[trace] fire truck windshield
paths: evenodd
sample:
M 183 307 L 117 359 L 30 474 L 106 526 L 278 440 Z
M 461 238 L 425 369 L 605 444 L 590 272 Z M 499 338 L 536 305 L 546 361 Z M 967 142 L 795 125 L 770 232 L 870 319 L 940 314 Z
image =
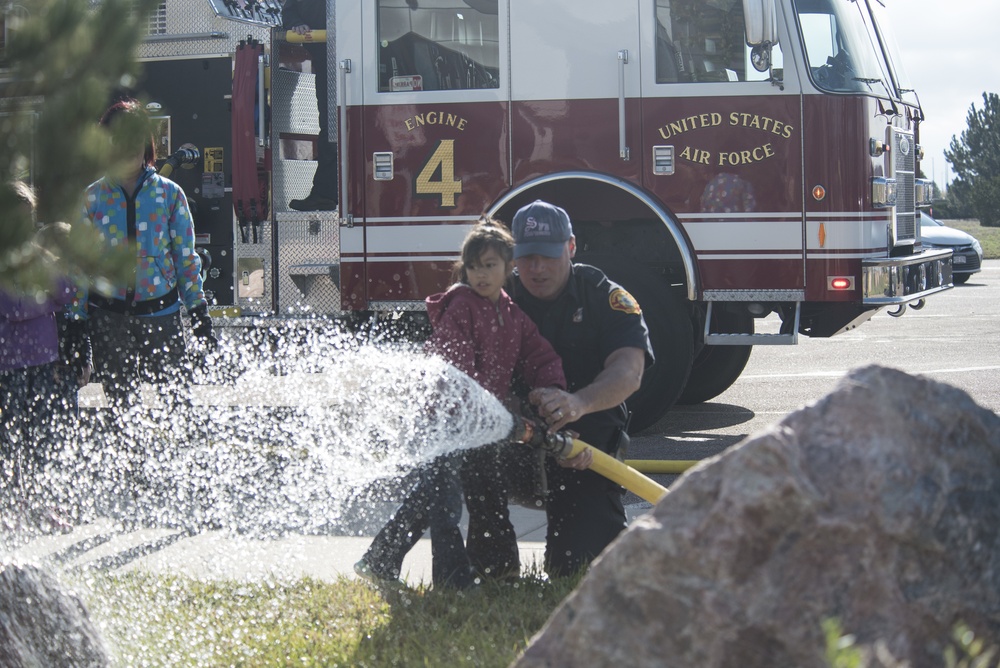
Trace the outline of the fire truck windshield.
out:
M 900 100 L 904 102 L 918 103 L 912 84 L 904 68 L 898 45 L 893 32 L 890 28 L 891 24 L 887 11 L 880 0 L 874 0 L 871 4 L 876 27 L 883 43 L 892 72 L 894 83 Z
M 794 4 L 813 82 L 820 88 L 831 92 L 846 93 L 872 93 L 878 95 L 895 97 L 890 90 L 889 68 L 865 2 L 858 0 L 795 0 Z

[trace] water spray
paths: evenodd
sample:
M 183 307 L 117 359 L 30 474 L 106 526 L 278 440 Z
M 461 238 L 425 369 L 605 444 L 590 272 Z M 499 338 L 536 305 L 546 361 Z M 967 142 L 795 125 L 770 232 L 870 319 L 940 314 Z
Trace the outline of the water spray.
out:
M 571 458 L 589 449 L 593 457 L 593 461 L 589 469 L 621 485 L 641 498 L 654 504 L 667 494 L 667 489 L 628 465 L 577 438 L 573 433 L 566 431 L 550 433 L 544 425 L 522 417 L 514 416 L 514 426 L 509 437 L 510 441 L 540 448 L 547 453 L 559 459 Z

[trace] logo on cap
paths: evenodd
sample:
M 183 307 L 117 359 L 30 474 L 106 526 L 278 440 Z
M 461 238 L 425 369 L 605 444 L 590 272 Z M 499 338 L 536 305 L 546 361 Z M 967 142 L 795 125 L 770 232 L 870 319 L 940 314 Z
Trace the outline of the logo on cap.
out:
M 546 222 L 540 222 L 533 216 L 526 217 L 524 235 L 526 237 L 534 237 L 541 236 L 546 237 L 551 234 L 551 230 L 550 225 Z

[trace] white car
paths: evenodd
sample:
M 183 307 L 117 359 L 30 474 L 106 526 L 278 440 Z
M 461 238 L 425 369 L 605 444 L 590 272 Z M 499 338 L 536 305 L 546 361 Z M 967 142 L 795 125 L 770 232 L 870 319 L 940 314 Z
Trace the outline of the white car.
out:
M 919 211 L 920 232 L 922 245 L 926 248 L 951 248 L 953 252 L 953 284 L 962 284 L 968 281 L 972 274 L 979 272 L 982 264 L 983 254 L 982 248 L 977 239 L 963 231 L 946 226 L 923 211 Z

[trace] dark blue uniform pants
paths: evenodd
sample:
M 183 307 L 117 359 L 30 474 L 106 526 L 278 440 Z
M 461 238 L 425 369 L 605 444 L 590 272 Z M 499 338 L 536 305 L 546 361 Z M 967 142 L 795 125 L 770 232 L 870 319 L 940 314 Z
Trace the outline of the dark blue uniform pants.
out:
M 545 505 L 547 520 L 545 570 L 552 577 L 572 575 L 588 565 L 626 526 L 622 488 L 596 473 L 562 468 L 549 456 L 545 461 L 547 488 L 544 498 L 538 500 L 535 488 L 537 477 L 533 452 L 522 445 L 501 445 L 471 453 L 463 470 L 467 505 L 470 517 L 467 552 L 474 568 L 487 577 L 503 578 L 518 575 L 520 567 L 516 536 L 509 518 L 508 500 L 530 507 Z

